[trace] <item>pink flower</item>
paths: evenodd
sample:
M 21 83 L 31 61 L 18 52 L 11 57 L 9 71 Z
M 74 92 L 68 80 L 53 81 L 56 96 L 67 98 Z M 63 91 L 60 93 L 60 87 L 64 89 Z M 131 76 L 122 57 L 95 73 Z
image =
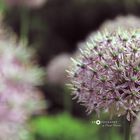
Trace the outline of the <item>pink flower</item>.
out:
M 19 135 L 21 132 L 20 130 L 26 131 L 25 126 L 26 126 L 26 122 L 33 114 L 39 112 L 42 107 L 42 97 L 36 86 L 39 86 L 42 82 L 43 71 L 32 61 L 33 59 L 33 51 L 29 49 L 28 49 L 22 44 L 18 44 L 13 41 L 7 39 L 7 43 L 4 39 L 4 41 L 0 40 L 0 125 L 0 130 L 3 129 L 0 134 L 0 139 L 5 140 L 13 139 L 14 140 L 20 140 Z M 10 132 L 8 129 L 11 125 L 15 127 L 11 129 L 15 132 Z
M 95 35 L 91 35 L 85 45 L 85 49 L 81 49 L 81 53 L 76 60 L 72 59 L 74 63 L 68 72 L 71 79 L 71 83 L 69 85 L 72 89 L 74 97 L 78 98 L 78 102 L 81 102 L 87 109 L 89 113 L 95 110 L 98 114 L 102 110 L 108 111 L 112 115 L 116 114 L 118 116 L 126 114 L 128 120 L 131 120 L 131 116 L 135 116 L 140 109 L 140 68 L 137 62 L 140 57 L 140 47 L 139 49 L 140 41 L 140 33 L 137 31 L 124 31 L 120 29 L 115 32 L 110 33 L 106 31 L 102 33 L 99 33 Z
M 66 70 L 69 66 L 69 65 L 71 62 L 70 58 L 70 54 L 61 54 L 52 59 L 48 65 L 47 66 L 47 81 L 52 84 L 59 85 L 64 85 L 64 82 L 65 84 L 68 80 Z

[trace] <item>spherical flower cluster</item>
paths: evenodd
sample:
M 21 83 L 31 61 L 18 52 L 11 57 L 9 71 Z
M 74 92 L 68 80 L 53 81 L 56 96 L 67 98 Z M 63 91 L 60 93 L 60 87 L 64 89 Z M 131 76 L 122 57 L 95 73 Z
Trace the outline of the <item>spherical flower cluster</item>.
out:
M 125 29 L 136 29 L 140 28 L 140 18 L 133 15 L 122 16 L 121 15 L 117 16 L 115 19 L 111 20 L 108 20 L 103 23 L 100 28 L 100 31 L 103 30 L 107 29 L 109 31 L 113 31 L 117 29 L 115 28 L 123 27 Z
M 78 98 L 78 102 L 82 103 L 82 105 L 86 106 L 87 110 L 89 113 L 95 110 L 99 114 L 101 110 L 107 111 L 112 115 L 118 115 L 118 116 L 126 114 L 128 120 L 130 121 L 132 117 L 136 115 L 136 114 L 140 109 L 140 67 L 139 63 L 140 57 L 140 33 L 135 30 L 131 31 L 126 31 L 119 29 L 117 31 L 110 33 L 106 31 L 100 33 L 100 32 L 95 35 L 90 36 L 87 42 L 85 45 L 85 49 L 82 49 L 80 54 L 77 59 L 73 59 L 73 65 L 68 72 L 71 82 L 69 85 L 73 91 L 75 98 Z
M 48 65 L 46 71 L 47 69 L 47 81 L 52 84 L 57 85 L 61 85 L 63 86 L 68 80 L 66 70 L 71 62 L 70 58 L 70 54 L 63 53 L 65 54 L 61 54 L 52 59 Z
M 42 108 L 41 104 L 42 104 L 41 98 L 39 91 L 38 91 L 36 86 L 39 86 L 42 82 L 43 71 L 39 67 L 35 65 L 35 60 L 33 63 L 33 51 L 28 49 L 21 43 L 17 43 L 13 41 L 7 39 L 7 43 L 4 39 L 4 41 L 0 40 L 0 125 L 0 130 L 4 128 L 9 128 L 10 130 L 11 123 L 13 128 L 11 128 L 11 131 L 7 130 L 8 129 L 1 131 L 0 135 L 0 139 L 5 140 L 9 140 L 9 138 L 12 140 L 16 138 L 12 138 L 12 135 L 16 135 L 18 140 L 21 140 L 18 137 L 19 132 L 15 131 L 17 130 L 19 131 L 20 130 L 16 128 L 23 128 L 22 127 L 27 120 L 32 114 L 37 112 L 38 111 Z M 17 129 L 14 131 L 13 129 L 15 128 Z

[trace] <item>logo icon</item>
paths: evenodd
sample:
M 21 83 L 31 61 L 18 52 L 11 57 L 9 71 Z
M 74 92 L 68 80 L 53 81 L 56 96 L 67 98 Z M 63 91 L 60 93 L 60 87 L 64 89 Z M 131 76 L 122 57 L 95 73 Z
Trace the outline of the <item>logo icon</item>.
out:
M 101 124 L 101 121 L 100 120 L 96 120 L 96 124 L 99 125 Z

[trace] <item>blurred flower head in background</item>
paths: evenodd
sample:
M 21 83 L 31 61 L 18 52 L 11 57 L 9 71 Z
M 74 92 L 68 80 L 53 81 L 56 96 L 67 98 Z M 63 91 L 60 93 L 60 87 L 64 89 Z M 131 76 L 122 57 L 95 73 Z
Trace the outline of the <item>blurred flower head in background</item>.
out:
M 106 31 L 102 33 L 98 33 L 95 35 L 91 35 L 88 40 L 85 44 L 85 49 L 81 49 L 81 52 L 77 59 L 72 59 L 73 64 L 68 72 L 71 79 L 71 83 L 69 85 L 73 91 L 73 95 L 78 98 L 78 102 L 82 103 L 83 105 L 87 107 L 87 111 L 90 113 L 94 110 L 99 114 L 101 110 L 106 110 L 112 115 L 118 115 L 118 116 L 126 114 L 128 120 L 130 121 L 132 118 L 132 116 L 136 116 L 136 112 L 140 110 L 140 93 L 139 95 L 140 89 L 140 73 L 139 69 L 140 69 L 138 60 L 140 56 L 140 51 L 139 47 L 140 41 L 140 36 L 139 32 L 135 30 L 129 31 L 119 29 L 115 32 L 110 33 Z
M 43 73 L 44 73 L 42 69 L 37 66 L 33 56 L 34 56 L 34 51 L 25 47 L 25 44 L 21 43 L 17 43 L 14 38 L 13 38 L 5 33 L 3 29 L 0 29 L 1 32 L 0 37 L 0 125 L 0 129 L 2 133 L 0 133 L 0 139 L 3 140 L 9 140 L 9 138 L 12 140 L 18 140 L 23 139 L 23 137 L 27 140 L 26 134 L 27 134 L 26 129 L 24 129 L 27 120 L 35 113 L 36 113 L 42 109 L 42 96 L 40 92 L 37 88 L 40 84 L 42 84 Z M 20 133 L 24 134 L 22 133 L 24 132 L 26 133 L 22 138 L 20 137 Z
M 116 30 L 116 28 L 122 27 L 120 28 L 124 27 L 122 28 L 127 29 L 133 28 L 136 29 L 140 28 L 140 18 L 133 15 L 121 16 L 122 15 L 118 16 L 113 20 L 108 20 L 104 22 L 101 26 L 99 30 L 101 31 L 107 29 L 107 30 L 112 32 L 112 31 Z
M 47 81 L 52 84 L 60 85 L 64 85 L 68 80 L 66 70 L 69 66 L 71 63 L 70 56 L 71 58 L 70 54 L 61 54 L 55 57 L 55 58 L 51 60 L 46 69 L 47 69 Z
M 22 7 L 20 6 L 24 7 L 25 5 L 25 7 L 34 8 L 38 8 L 45 4 L 46 0 L 5 0 L 5 3 L 9 6 L 18 6 Z
M 31 115 L 42 108 L 41 103 L 41 98 L 42 98 L 39 92 L 35 87 L 36 86 L 40 84 L 41 84 L 42 70 L 36 66 L 35 66 L 30 62 L 31 58 L 31 52 L 28 50 L 23 46 L 21 44 L 16 46 L 11 42 L 4 42 L 0 41 L 0 120 L 1 124 L 7 125 L 11 123 L 11 122 L 15 123 L 15 127 L 19 125 L 19 124 L 23 125 L 24 122 L 28 120 Z M 6 137 L 9 134 L 5 134 Z M 1 127 L 3 127 L 3 125 L 0 126 Z

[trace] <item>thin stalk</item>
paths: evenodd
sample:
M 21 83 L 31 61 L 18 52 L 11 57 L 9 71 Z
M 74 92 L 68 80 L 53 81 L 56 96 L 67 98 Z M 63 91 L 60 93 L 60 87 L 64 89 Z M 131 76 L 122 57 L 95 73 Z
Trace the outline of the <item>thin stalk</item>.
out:
M 20 23 L 21 27 L 20 28 L 20 39 L 28 43 L 27 37 L 28 39 L 29 25 L 29 14 L 28 16 L 29 12 L 28 9 L 25 7 L 21 7 L 21 13 L 20 17 L 21 15 Z
M 63 98 L 64 96 L 63 100 L 65 109 L 68 113 L 71 113 L 72 109 L 72 102 L 70 94 L 70 92 L 65 86 L 64 89 L 64 93 Z
M 125 120 L 124 127 L 124 140 L 131 140 L 131 121 L 129 121 L 125 118 L 127 117 L 123 118 L 125 119 L 124 122 Z

